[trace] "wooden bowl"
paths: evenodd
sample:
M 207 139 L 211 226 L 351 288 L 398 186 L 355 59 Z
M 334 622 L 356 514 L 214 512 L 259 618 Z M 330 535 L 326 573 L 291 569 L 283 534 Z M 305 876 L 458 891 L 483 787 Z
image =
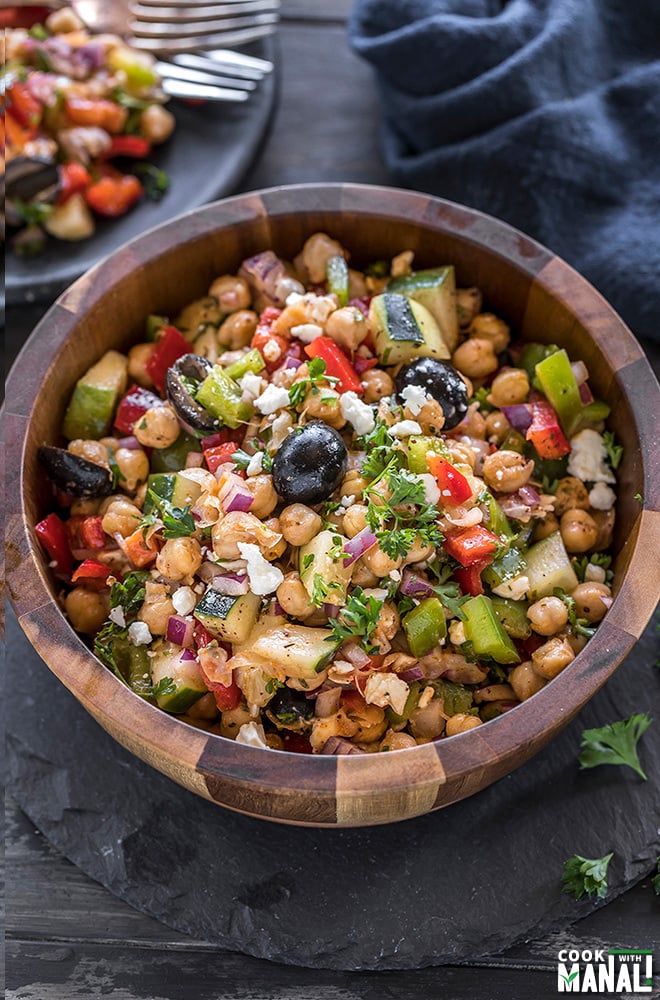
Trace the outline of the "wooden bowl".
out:
M 21 627 L 45 662 L 97 721 L 125 747 L 187 788 L 212 801 L 250 815 L 290 823 L 332 827 L 379 824 L 424 814 L 473 794 L 529 759 L 566 725 L 615 670 L 646 626 L 658 598 L 658 553 L 660 549 L 660 484 L 657 441 L 660 390 L 640 347 L 616 313 L 586 281 L 552 253 L 502 222 L 449 202 L 399 190 L 349 185 L 304 185 L 259 192 L 225 200 L 184 215 L 124 246 L 73 284 L 54 304 L 25 346 L 9 378 L 7 390 L 8 586 Z M 56 602 L 56 587 L 32 528 L 51 508 L 50 489 L 35 457 L 39 444 L 55 442 L 74 382 L 107 348 L 125 349 L 139 339 L 147 313 L 174 315 L 185 303 L 205 293 L 214 276 L 235 271 L 243 258 L 267 247 L 290 259 L 313 231 L 325 230 L 347 246 L 358 264 L 413 248 L 418 267 L 454 262 L 459 283 L 480 286 L 490 307 L 529 339 L 564 344 L 573 358 L 586 361 L 595 392 L 612 407 L 611 424 L 625 448 L 620 467 L 616 533 L 615 602 L 595 636 L 570 666 L 533 698 L 472 732 L 396 753 L 358 756 L 308 756 L 252 748 L 200 731 L 142 701 L 99 663 L 68 623 Z

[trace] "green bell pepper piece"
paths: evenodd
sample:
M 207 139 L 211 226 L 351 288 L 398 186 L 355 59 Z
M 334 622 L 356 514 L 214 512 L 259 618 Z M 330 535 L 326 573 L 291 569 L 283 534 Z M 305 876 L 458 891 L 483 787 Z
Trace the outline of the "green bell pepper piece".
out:
M 430 472 L 426 462 L 426 454 L 430 451 L 448 459 L 449 455 L 447 447 L 443 440 L 437 437 L 414 435 L 408 438 L 408 467 L 410 471 L 416 474 L 422 474 Z
M 152 450 L 150 464 L 152 473 L 177 472 L 185 468 L 187 455 L 191 452 L 197 451 L 201 453 L 201 445 L 198 439 L 182 429 L 177 440 L 167 447 Z
M 473 701 L 473 697 L 472 690 L 463 685 L 440 678 L 430 682 L 437 696 L 443 699 L 444 704 L 443 708 L 446 715 L 450 716 L 461 713 L 468 713 L 472 707 Z
M 347 262 L 343 256 L 334 256 L 327 261 L 327 279 L 329 292 L 336 295 L 339 307 L 344 307 L 348 305 L 349 299 L 349 274 Z
M 508 519 L 497 500 L 489 492 L 486 501 L 488 509 L 488 514 L 489 518 L 488 527 L 492 532 L 499 536 L 503 536 L 508 539 L 513 539 L 515 534 Z
M 140 696 L 153 703 L 152 692 L 151 669 L 150 662 L 145 645 L 136 646 L 131 643 L 127 636 L 118 635 L 113 642 L 113 652 L 119 673 L 131 690 Z
M 515 664 L 520 662 L 520 658 L 513 643 L 502 626 L 494 611 L 491 599 L 483 594 L 472 598 L 463 604 L 461 609 L 464 615 L 464 627 L 466 638 L 471 644 L 477 657 L 487 657 L 503 664 Z
M 167 317 L 154 314 L 150 314 L 146 320 L 146 337 L 148 341 L 153 342 L 157 340 L 160 330 L 164 327 L 169 325 L 169 320 Z
M 508 432 L 501 446 L 502 449 L 514 451 L 524 455 L 527 443 L 525 437 L 518 431 L 513 428 L 511 428 Z
M 226 375 L 235 380 L 239 380 L 248 372 L 258 373 L 264 369 L 265 363 L 261 353 L 256 349 L 252 349 L 235 362 L 224 369 Z
M 424 600 L 404 616 L 402 620 L 402 626 L 407 637 L 412 656 L 419 657 L 423 656 L 436 646 L 447 634 L 446 621 L 442 604 L 438 598 L 434 597 Z
M 523 347 L 518 364 L 522 368 L 527 372 L 530 382 L 532 382 L 536 374 L 535 370 L 537 364 L 558 351 L 559 347 L 553 344 L 548 345 L 535 342 L 529 342 Z
M 556 412 L 563 430 L 569 436 L 573 433 L 577 423 L 580 419 L 583 408 L 578 386 L 566 351 L 563 348 L 536 364 L 535 372 L 544 393 Z
M 219 365 L 215 365 L 196 392 L 196 399 L 201 405 L 220 420 L 222 424 L 234 429 L 249 421 L 254 413 L 254 407 L 249 403 L 242 401 L 240 388 L 237 384 Z
M 510 547 L 495 559 L 482 572 L 482 580 L 492 589 L 507 581 L 513 579 L 525 571 L 525 561 L 517 547 Z
M 532 631 L 530 622 L 527 616 L 528 603 L 524 601 L 516 601 L 494 596 L 491 600 L 494 612 L 508 635 L 515 639 L 525 639 L 529 637 Z
M 582 425 L 599 422 L 607 419 L 610 414 L 610 408 L 608 404 L 601 400 L 594 399 L 591 403 L 586 404 L 581 410 L 579 423 Z

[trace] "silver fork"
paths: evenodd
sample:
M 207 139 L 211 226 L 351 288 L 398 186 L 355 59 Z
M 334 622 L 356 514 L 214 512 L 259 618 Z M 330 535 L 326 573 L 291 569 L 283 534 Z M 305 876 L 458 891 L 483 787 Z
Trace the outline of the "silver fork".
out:
M 267 36 L 275 30 L 279 19 L 280 0 L 174 0 L 170 3 L 157 0 L 139 0 L 128 5 L 132 19 L 129 23 L 129 43 L 135 47 L 167 58 L 176 54 L 192 53 L 248 43 Z

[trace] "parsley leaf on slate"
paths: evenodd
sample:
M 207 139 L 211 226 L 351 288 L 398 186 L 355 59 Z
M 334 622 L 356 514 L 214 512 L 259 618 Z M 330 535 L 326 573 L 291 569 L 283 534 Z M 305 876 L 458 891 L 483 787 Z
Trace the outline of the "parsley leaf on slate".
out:
M 614 853 L 610 853 L 600 858 L 594 859 L 589 859 L 576 855 L 565 861 L 562 883 L 565 892 L 574 894 L 575 899 L 579 899 L 587 893 L 590 897 L 595 893 L 598 898 L 604 898 L 607 891 L 607 870 Z
M 653 722 L 647 713 L 633 715 L 626 719 L 617 721 L 599 728 L 584 730 L 582 734 L 581 750 L 578 759 L 582 770 L 605 764 L 629 766 L 646 781 L 646 776 L 640 764 L 637 748 L 638 741 Z

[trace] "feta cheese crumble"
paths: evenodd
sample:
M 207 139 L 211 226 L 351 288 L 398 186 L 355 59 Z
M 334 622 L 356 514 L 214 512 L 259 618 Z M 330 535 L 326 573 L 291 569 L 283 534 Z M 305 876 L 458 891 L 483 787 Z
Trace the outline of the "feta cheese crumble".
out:
M 251 458 L 246 468 L 246 473 L 248 477 L 253 477 L 261 474 L 263 468 L 264 452 L 256 452 Z
M 372 408 L 358 397 L 357 393 L 351 390 L 342 394 L 340 400 L 340 407 L 342 415 L 353 426 L 355 433 L 359 436 L 369 433 L 375 428 L 375 420 Z
M 262 391 L 263 385 L 263 380 L 261 376 L 249 370 L 241 379 L 239 384 L 243 393 L 253 399 L 257 398 Z
M 311 323 L 307 323 L 292 327 L 291 332 L 292 335 L 305 343 L 310 343 L 319 337 L 323 334 L 323 328 L 317 324 Z
M 494 594 L 501 597 L 516 600 L 521 600 L 525 598 L 529 589 L 529 578 L 525 575 L 521 575 L 510 580 L 504 582 L 496 587 L 492 588 Z
M 373 673 L 369 677 L 365 686 L 365 701 L 369 704 L 373 704 L 382 708 L 391 707 L 396 714 L 401 715 L 404 710 L 409 691 L 409 685 L 394 673 Z
M 271 414 L 289 405 L 289 394 L 287 389 L 275 385 L 271 383 L 255 401 L 255 406 L 258 411 L 265 415 Z
M 612 489 L 603 482 L 596 482 L 589 492 L 588 496 L 591 507 L 597 510 L 608 511 L 613 507 L 616 499 L 616 495 Z
M 389 433 L 393 436 L 402 438 L 414 435 L 418 435 L 422 433 L 422 429 L 419 423 L 412 420 L 404 420 L 395 424 L 389 428 Z
M 408 385 L 401 391 L 400 395 L 412 415 L 417 417 L 424 405 L 428 402 L 429 398 L 423 387 L 415 385 Z
M 108 618 L 115 624 L 121 628 L 126 627 L 126 621 L 123 607 L 117 606 L 111 609 Z
M 152 635 L 146 623 L 137 621 L 128 626 L 128 637 L 130 642 L 135 646 L 144 645 L 148 645 L 152 639 Z
M 282 353 L 281 347 L 276 339 L 272 338 L 267 341 L 262 349 L 262 353 L 265 359 L 272 363 L 278 360 Z
M 568 473 L 585 482 L 591 482 L 616 483 L 616 478 L 606 461 L 607 453 L 602 435 L 592 429 L 586 428 L 570 439 L 571 451 L 568 457 Z
M 196 597 L 194 592 L 190 586 L 184 586 L 178 588 L 172 596 L 172 603 L 177 613 L 183 616 L 188 615 L 193 611 L 196 605 Z
M 268 562 L 262 555 L 256 544 L 239 542 L 238 546 L 241 556 L 247 562 L 247 572 L 251 591 L 255 594 L 262 596 L 275 592 L 284 579 L 284 575 L 279 569 Z
M 263 726 L 254 722 L 250 722 L 242 725 L 239 729 L 234 742 L 249 746 L 263 748 L 268 748 L 265 738 L 265 732 Z

